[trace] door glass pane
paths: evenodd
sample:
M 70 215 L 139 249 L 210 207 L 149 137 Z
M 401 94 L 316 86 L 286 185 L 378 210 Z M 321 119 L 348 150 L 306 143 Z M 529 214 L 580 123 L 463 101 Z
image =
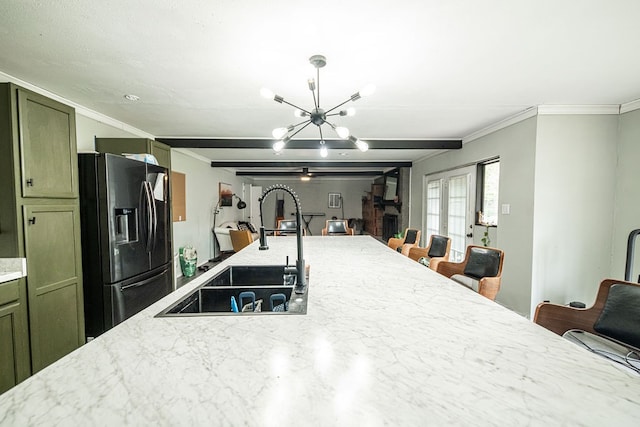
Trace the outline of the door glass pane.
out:
M 466 225 L 468 192 L 467 183 L 467 175 L 461 175 L 449 178 L 448 205 L 448 214 L 447 218 L 448 228 L 448 235 L 451 239 L 451 246 L 450 259 L 454 262 L 459 262 L 463 260 L 466 246 Z
M 438 179 L 438 180 L 429 181 L 427 185 L 426 206 L 426 231 L 425 242 L 429 242 L 430 236 L 433 234 L 442 234 L 440 230 L 441 202 L 441 184 L 442 180 Z

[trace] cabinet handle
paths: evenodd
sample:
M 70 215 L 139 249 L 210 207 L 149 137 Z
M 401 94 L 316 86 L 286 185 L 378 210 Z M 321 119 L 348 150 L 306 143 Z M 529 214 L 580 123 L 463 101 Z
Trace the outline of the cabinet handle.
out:
M 34 225 L 36 222 L 36 217 L 32 217 L 28 219 L 28 222 L 30 225 Z
M 33 186 L 33 180 L 34 179 L 30 178 L 26 180 L 26 185 L 29 186 Z

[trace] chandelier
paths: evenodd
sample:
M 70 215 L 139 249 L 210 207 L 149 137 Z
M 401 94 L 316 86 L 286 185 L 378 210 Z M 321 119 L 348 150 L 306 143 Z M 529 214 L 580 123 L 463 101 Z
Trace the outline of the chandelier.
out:
M 261 89 L 260 94 L 266 98 L 295 107 L 294 116 L 306 119 L 296 124 L 274 129 L 272 135 L 277 140 L 273 145 L 274 151 L 281 152 L 289 141 L 298 133 L 311 124 L 317 125 L 320 137 L 319 145 L 321 157 L 327 157 L 328 153 L 323 134 L 322 125 L 326 124 L 333 129 L 340 138 L 352 142 L 360 151 L 364 152 L 368 150 L 368 144 L 350 134 L 349 128 L 337 126 L 327 120 L 332 116 L 352 116 L 356 113 L 354 108 L 349 108 L 342 110 L 337 110 L 350 101 L 356 101 L 375 92 L 375 86 L 369 85 L 352 95 L 346 100 L 327 110 L 322 109 L 320 105 L 320 69 L 326 65 L 326 58 L 322 55 L 315 55 L 309 58 L 310 63 L 316 68 L 317 75 L 315 80 L 312 78 L 308 80 L 308 86 L 313 96 L 313 108 L 309 110 L 299 107 L 287 101 L 282 97 L 265 88 Z

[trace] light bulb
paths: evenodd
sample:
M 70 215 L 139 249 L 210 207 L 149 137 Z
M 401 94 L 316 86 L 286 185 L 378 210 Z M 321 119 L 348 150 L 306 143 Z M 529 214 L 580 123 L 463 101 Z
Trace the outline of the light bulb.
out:
M 354 116 L 356 113 L 356 109 L 352 107 L 350 107 L 346 109 L 346 115 L 349 116 Z
M 267 88 L 261 88 L 260 91 L 261 96 L 265 97 L 264 98 L 273 100 L 275 97 L 275 93 L 270 90 Z
M 279 127 L 281 128 L 275 128 L 272 132 L 272 136 L 276 139 L 280 139 L 284 137 L 287 134 L 288 130 L 288 129 L 284 127 Z
M 309 79 L 308 80 L 308 85 L 310 90 L 313 91 L 316 89 L 315 79 L 311 78 Z
M 367 143 L 358 139 L 357 139 L 355 143 L 355 144 L 357 147 L 361 152 L 365 152 L 367 151 L 369 147 Z
M 285 142 L 281 140 L 277 141 L 273 144 L 273 150 L 277 152 L 281 152 L 285 145 Z
M 326 146 L 327 145 L 322 144 L 320 150 L 320 155 L 322 158 L 326 158 L 328 155 L 328 150 Z
M 306 117 L 307 115 L 307 113 L 299 109 L 295 109 L 294 112 L 294 116 L 297 117 L 301 118 L 302 117 Z
M 335 130 L 339 137 L 343 139 L 345 139 L 349 137 L 350 133 L 347 127 L 336 127 Z
M 375 85 L 371 84 L 368 84 L 360 90 L 359 93 L 361 97 L 365 97 L 370 95 L 374 93 L 376 89 Z
M 308 176 L 303 176 L 299 179 L 301 179 L 301 181 L 309 181 L 312 179 Z

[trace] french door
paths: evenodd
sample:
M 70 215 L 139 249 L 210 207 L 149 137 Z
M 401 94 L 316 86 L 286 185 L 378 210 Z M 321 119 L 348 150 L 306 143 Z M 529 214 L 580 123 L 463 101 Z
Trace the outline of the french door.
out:
M 466 246 L 473 243 L 473 229 L 475 198 L 475 166 L 470 166 L 426 176 L 424 182 L 423 230 L 426 230 L 425 237 L 425 244 L 427 244 L 431 235 L 436 234 L 445 235 L 451 238 L 451 244 L 450 261 L 459 262 L 463 260 L 465 254 Z

